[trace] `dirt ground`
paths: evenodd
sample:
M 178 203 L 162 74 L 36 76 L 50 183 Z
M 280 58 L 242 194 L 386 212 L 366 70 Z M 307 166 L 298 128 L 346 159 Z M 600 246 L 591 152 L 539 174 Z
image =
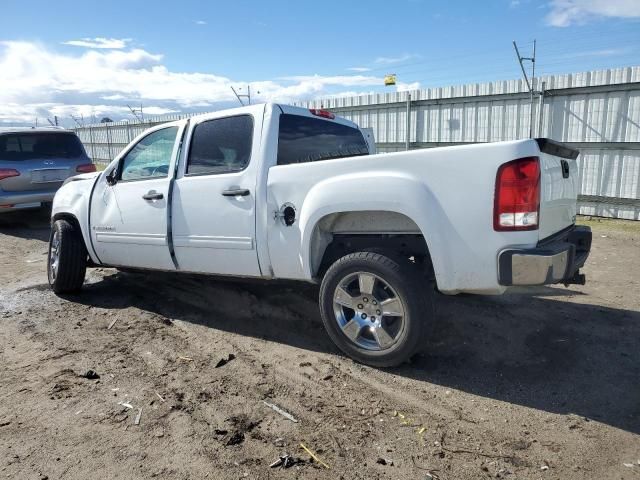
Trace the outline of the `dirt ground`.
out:
M 85 479 L 89 478 L 230 479 L 469 479 L 492 478 L 545 479 L 640 479 L 640 223 L 593 220 L 594 242 L 585 286 L 543 288 L 499 297 L 462 296 L 437 298 L 439 320 L 434 337 L 412 364 L 382 371 L 361 366 L 339 354 L 321 327 L 316 302 L 317 288 L 304 284 L 233 281 L 152 273 L 123 273 L 109 269 L 92 269 L 82 294 L 59 299 L 46 286 L 45 260 L 48 229 L 46 214 L 32 212 L 0 216 L 0 478 L 31 479 Z M 291 468 L 269 468 L 270 464 L 286 453 L 293 456 Z M 263 403 L 275 404 L 295 417 L 296 424 Z M 302 443 L 328 467 L 311 460 Z M 82 377 L 92 369 L 100 378 Z

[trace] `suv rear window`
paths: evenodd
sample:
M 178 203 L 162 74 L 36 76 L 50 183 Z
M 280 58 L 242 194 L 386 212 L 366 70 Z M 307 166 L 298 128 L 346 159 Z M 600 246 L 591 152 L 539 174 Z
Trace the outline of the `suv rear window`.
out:
M 76 135 L 69 133 L 20 133 L 16 134 L 8 134 L 0 135 L 0 161 L 20 161 L 45 158 L 63 158 L 68 159 L 81 157 L 85 155 L 84 150 L 80 141 Z
M 277 165 L 283 165 L 341 158 L 345 157 L 365 155 L 369 154 L 368 146 L 360 130 L 331 121 L 290 114 L 282 114 L 280 117 Z

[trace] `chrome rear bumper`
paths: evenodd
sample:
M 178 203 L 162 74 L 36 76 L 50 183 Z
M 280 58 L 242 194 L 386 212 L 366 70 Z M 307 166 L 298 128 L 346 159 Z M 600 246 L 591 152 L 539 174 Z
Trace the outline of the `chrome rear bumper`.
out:
M 583 226 L 573 226 L 547 239 L 540 241 L 536 247 L 531 249 L 505 249 L 499 255 L 499 283 L 504 286 L 531 285 L 541 285 L 558 283 L 571 284 L 584 284 L 585 276 L 579 273 L 579 269 L 584 266 L 590 252 L 592 235 L 589 227 Z

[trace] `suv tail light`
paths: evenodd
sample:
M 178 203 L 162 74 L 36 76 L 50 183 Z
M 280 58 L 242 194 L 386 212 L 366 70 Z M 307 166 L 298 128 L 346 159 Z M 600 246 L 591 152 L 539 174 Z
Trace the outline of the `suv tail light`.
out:
M 496 179 L 494 211 L 494 230 L 501 231 L 538 230 L 540 197 L 540 166 L 538 157 L 527 157 L 508 162 L 499 167 Z
M 13 177 L 20 176 L 20 172 L 14 169 L 4 169 L 0 168 L 0 180 L 3 180 L 7 178 Z
M 309 109 L 310 113 L 313 115 L 329 119 L 335 119 L 335 114 L 327 110 L 321 109 Z
M 84 164 L 77 166 L 76 171 L 76 172 L 81 173 L 91 173 L 96 171 L 96 167 L 95 164 L 91 163 L 89 164 Z

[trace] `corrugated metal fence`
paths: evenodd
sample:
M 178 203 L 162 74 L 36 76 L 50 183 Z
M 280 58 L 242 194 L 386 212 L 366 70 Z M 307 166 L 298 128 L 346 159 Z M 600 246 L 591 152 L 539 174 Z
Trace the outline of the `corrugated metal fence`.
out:
M 535 78 L 534 87 L 544 93 L 535 97 L 532 114 L 530 96 L 522 79 L 427 89 L 404 92 L 321 99 L 299 104 L 311 108 L 326 108 L 365 127 L 373 129 L 378 149 L 382 152 L 404 150 L 409 130 L 410 149 L 527 138 L 532 121 L 534 135 L 564 142 L 579 149 L 581 153 L 578 161 L 581 186 L 580 213 L 584 214 L 640 220 L 640 66 Z M 94 125 L 76 130 L 95 162 L 105 162 L 112 158 L 135 136 L 149 126 L 184 117 L 176 115 L 156 118 L 145 123 L 122 122 Z

